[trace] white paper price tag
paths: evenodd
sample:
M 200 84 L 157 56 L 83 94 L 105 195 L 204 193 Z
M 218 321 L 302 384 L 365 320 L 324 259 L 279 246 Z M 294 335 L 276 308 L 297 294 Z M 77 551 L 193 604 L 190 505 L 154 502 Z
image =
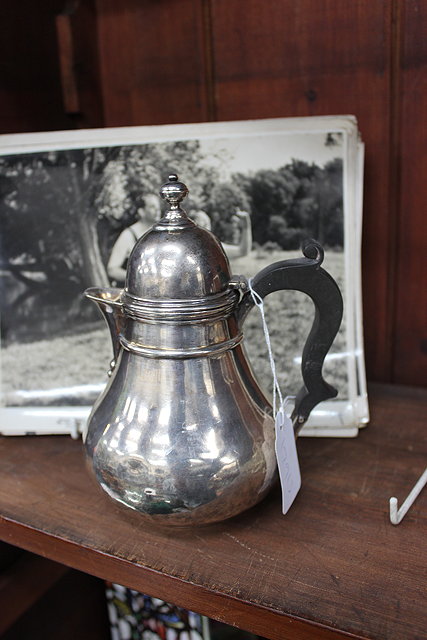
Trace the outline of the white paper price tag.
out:
M 291 419 L 286 414 L 284 410 L 285 399 L 276 416 L 275 422 L 276 438 L 275 447 L 281 485 L 282 491 L 282 513 L 286 514 L 293 502 L 301 486 L 301 476 L 300 472 L 294 432 Z

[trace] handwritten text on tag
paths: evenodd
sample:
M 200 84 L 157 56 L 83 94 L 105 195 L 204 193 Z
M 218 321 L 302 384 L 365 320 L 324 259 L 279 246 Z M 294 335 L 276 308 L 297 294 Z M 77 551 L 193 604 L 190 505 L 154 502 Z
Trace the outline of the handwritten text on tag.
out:
M 275 447 L 281 485 L 282 491 L 282 513 L 286 514 L 293 502 L 301 486 L 301 477 L 296 447 L 295 437 L 291 419 L 285 414 L 283 402 L 276 416 L 275 424 L 276 432 L 276 440 Z

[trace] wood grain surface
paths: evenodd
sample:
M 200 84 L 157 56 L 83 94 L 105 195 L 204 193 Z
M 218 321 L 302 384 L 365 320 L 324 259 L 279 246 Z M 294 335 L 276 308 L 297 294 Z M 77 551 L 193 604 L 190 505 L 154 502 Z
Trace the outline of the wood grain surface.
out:
M 181 0 L 178 5 L 174 2 L 155 2 L 148 0 L 98 0 L 99 47 L 105 122 L 105 126 L 119 126 L 137 124 L 155 124 L 204 121 L 209 119 L 206 86 L 207 79 L 205 41 L 205 25 L 203 3 L 198 0 Z
M 0 539 L 105 579 L 116 581 L 274 640 L 293 640 L 333 638 L 340 632 L 360 638 L 392 640 L 424 638 L 427 621 L 425 603 L 426 571 L 425 536 L 427 527 L 426 494 L 420 496 L 400 526 L 391 526 L 388 516 L 388 498 L 395 494 L 401 503 L 425 467 L 427 392 L 393 387 L 371 388 L 372 423 L 355 439 L 300 439 L 298 443 L 303 481 L 301 492 L 286 518 L 280 514 L 280 494 L 275 490 L 259 506 L 225 523 L 193 530 L 160 530 L 140 521 L 137 516 L 114 503 L 97 487 L 85 467 L 81 442 L 64 437 L 0 438 Z

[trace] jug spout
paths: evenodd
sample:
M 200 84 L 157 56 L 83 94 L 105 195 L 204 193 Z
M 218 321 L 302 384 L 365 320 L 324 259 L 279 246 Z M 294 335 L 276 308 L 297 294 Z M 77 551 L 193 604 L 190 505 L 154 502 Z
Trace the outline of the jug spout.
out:
M 120 347 L 119 335 L 122 329 L 123 323 L 123 305 L 121 301 L 121 296 L 122 290 L 118 288 L 103 288 L 93 287 L 85 290 L 85 296 L 97 304 L 104 317 L 109 328 L 112 342 L 114 357 L 112 368 L 114 368 L 114 364 L 117 359 L 121 346 Z

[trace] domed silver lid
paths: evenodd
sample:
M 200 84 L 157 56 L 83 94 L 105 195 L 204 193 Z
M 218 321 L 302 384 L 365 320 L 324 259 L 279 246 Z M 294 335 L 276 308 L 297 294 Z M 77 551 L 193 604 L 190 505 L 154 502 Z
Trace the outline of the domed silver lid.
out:
M 160 196 L 167 201 L 169 206 L 159 221 L 137 241 L 129 259 L 124 294 L 124 302 L 135 304 L 139 302 L 151 304 L 174 300 L 179 301 L 190 300 L 194 301 L 211 296 L 219 297 L 227 290 L 231 276 L 228 259 L 219 241 L 214 234 L 200 227 L 190 220 L 180 204 L 188 193 L 186 185 L 178 181 L 178 175 L 170 174 L 168 182 L 163 185 L 160 191 Z

